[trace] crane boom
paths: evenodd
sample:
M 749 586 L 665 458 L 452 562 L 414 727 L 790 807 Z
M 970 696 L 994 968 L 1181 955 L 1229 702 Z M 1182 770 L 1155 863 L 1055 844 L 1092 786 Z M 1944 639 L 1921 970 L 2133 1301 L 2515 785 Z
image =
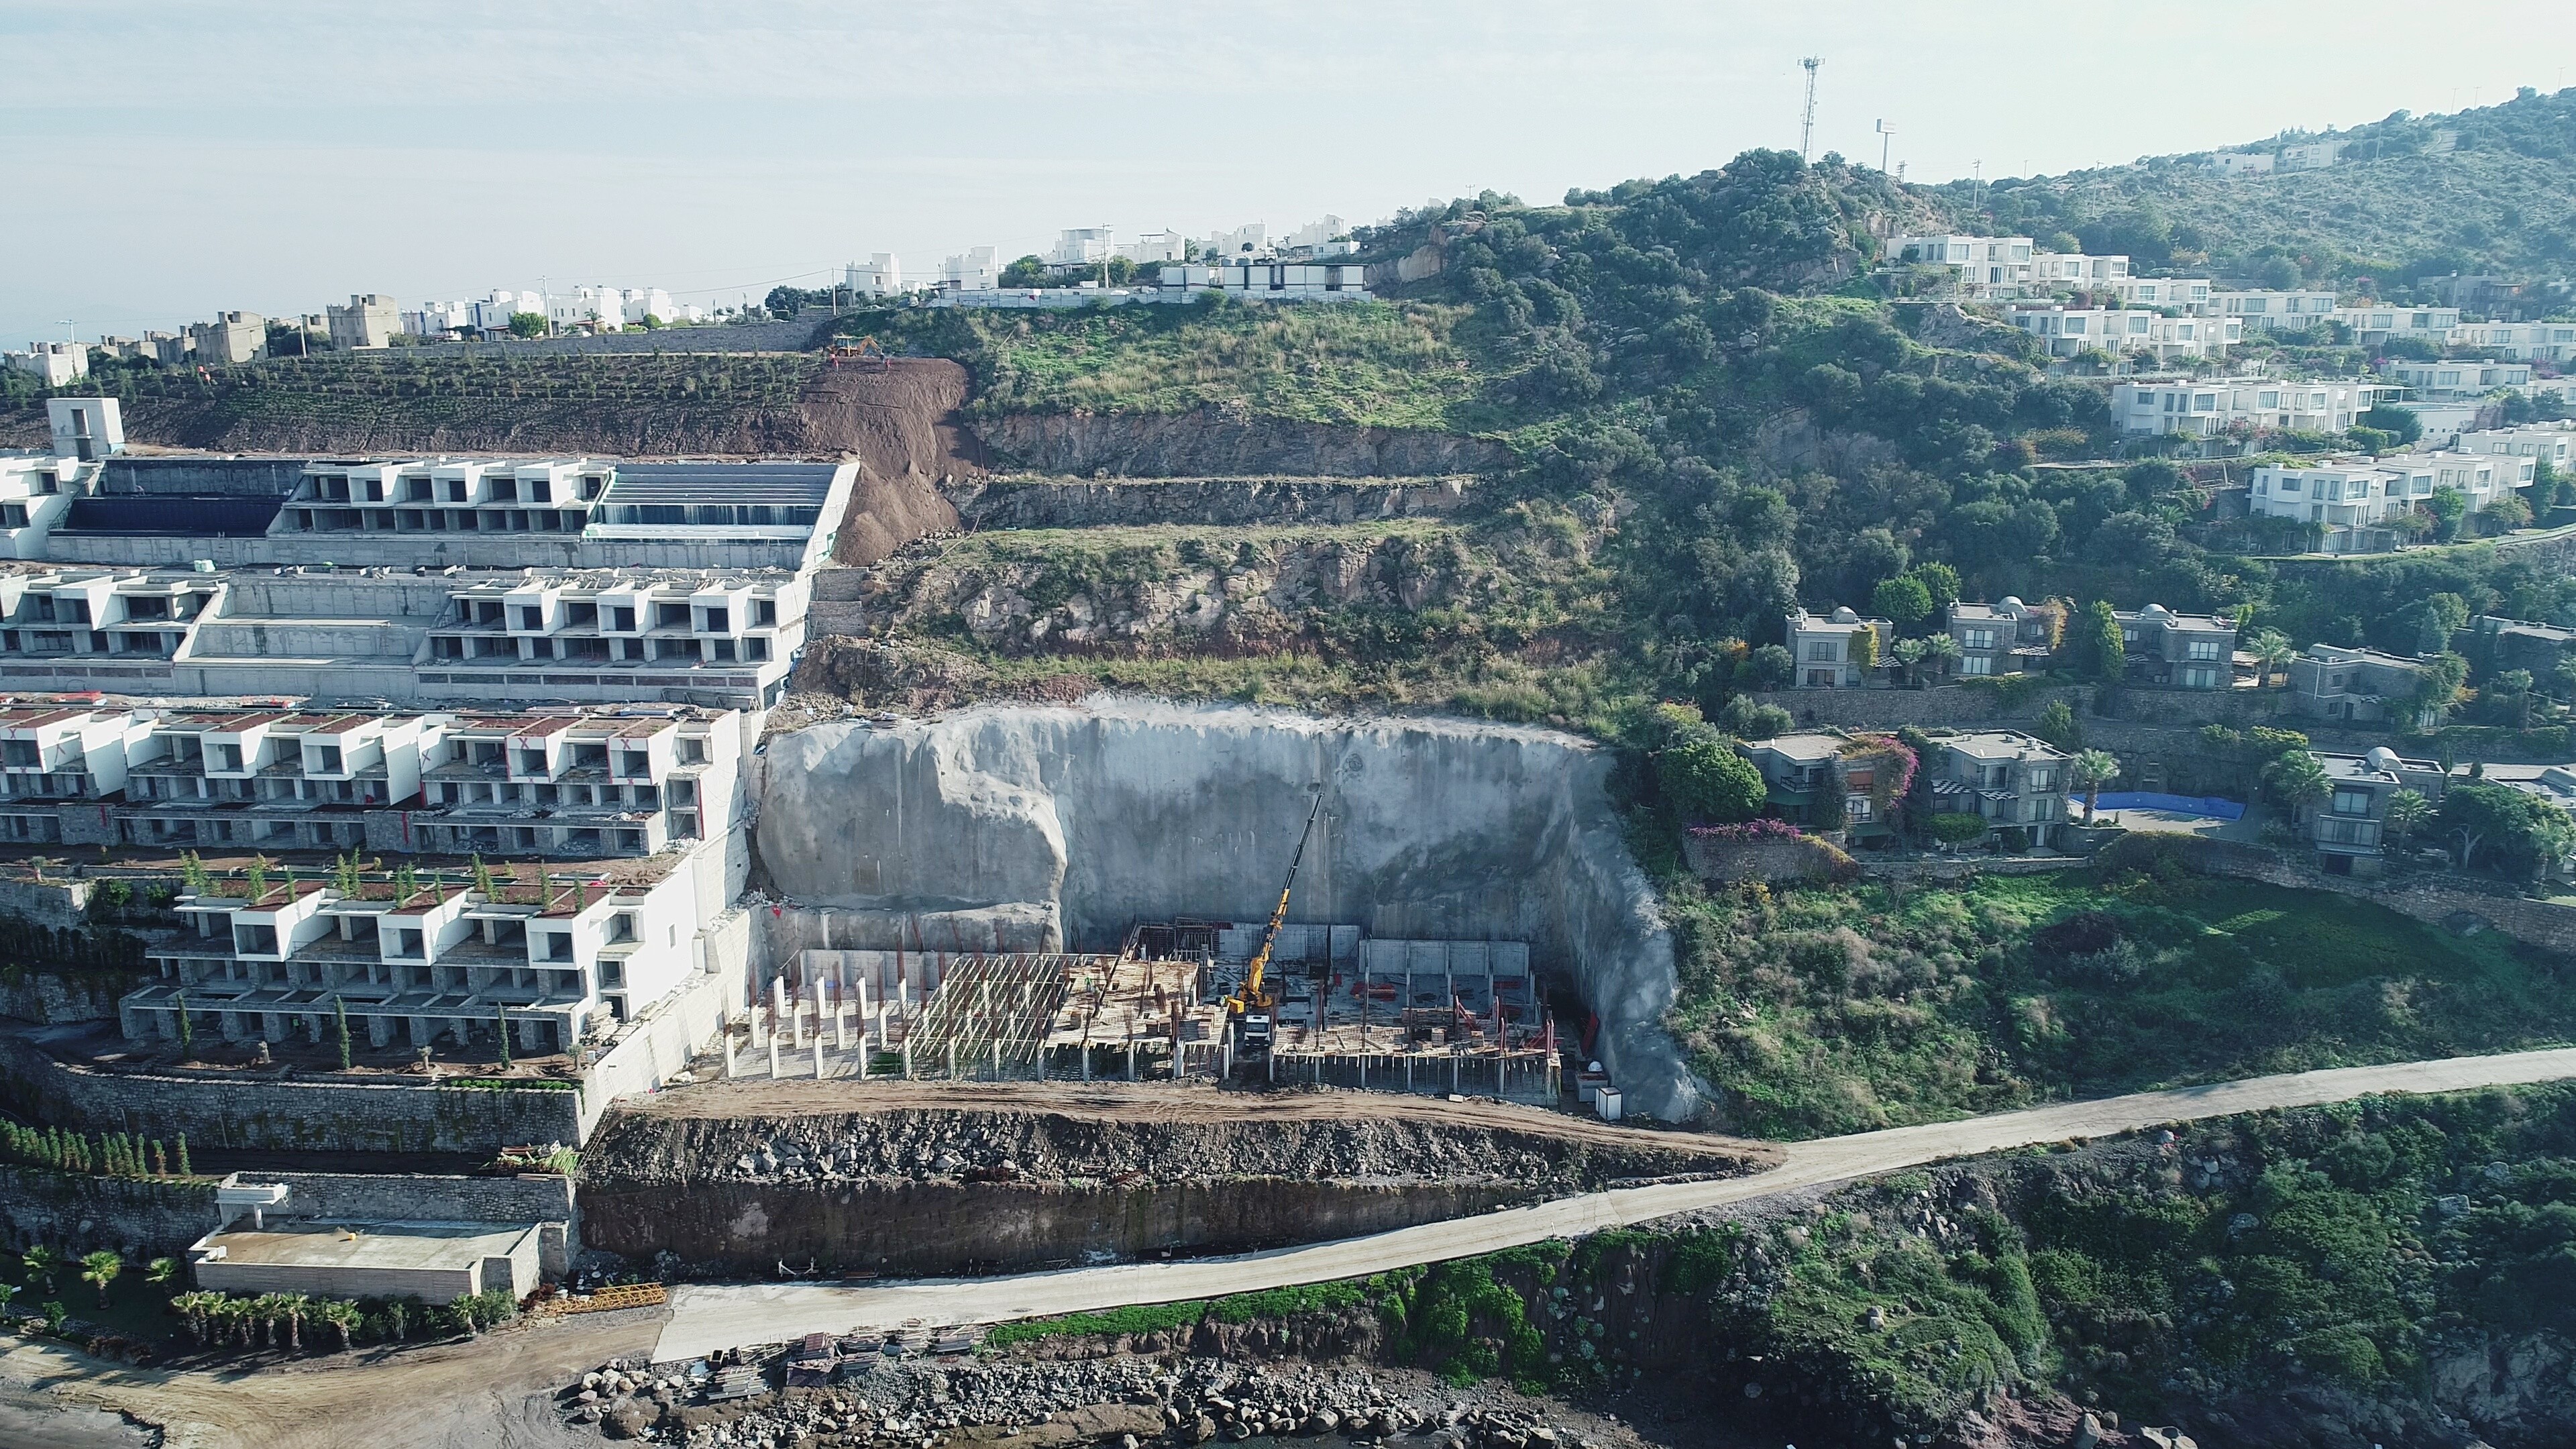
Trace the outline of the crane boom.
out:
M 1320 812 L 1322 791 L 1318 790 L 1289 867 L 1280 896 L 1268 921 L 1258 949 L 1249 964 L 1243 988 L 1229 1004 L 1238 1015 L 1248 1008 L 1266 1009 L 1277 1004 L 1264 987 L 1265 974 L 1278 935 L 1284 922 L 1295 880 L 1314 824 Z

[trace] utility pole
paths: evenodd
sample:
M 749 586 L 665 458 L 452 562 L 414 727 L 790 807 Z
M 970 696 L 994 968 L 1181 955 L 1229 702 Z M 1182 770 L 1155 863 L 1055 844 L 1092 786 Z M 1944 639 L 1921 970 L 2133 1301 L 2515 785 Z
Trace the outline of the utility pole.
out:
M 1875 128 L 1882 138 L 1882 175 L 1888 172 L 1889 149 L 1891 139 L 1896 130 L 1882 118 L 1875 122 Z
M 1801 152 L 1802 162 L 1810 161 L 1812 153 L 1812 131 L 1815 109 L 1817 74 L 1822 62 L 1821 57 L 1812 56 L 1801 59 L 1800 64 L 1805 72 L 1805 94 L 1801 130 Z

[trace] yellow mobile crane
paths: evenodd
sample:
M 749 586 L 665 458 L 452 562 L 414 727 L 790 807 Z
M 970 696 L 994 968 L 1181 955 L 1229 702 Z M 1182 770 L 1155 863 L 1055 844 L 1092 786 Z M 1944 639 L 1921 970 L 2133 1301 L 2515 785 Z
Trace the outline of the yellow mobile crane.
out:
M 1249 963 L 1242 988 L 1224 1001 L 1235 1030 L 1237 1056 L 1248 1059 L 1266 1056 L 1272 1044 L 1278 997 L 1267 989 L 1265 979 L 1270 958 L 1287 911 L 1297 872 L 1320 810 L 1323 791 L 1319 788 L 1287 873 L 1278 902 L 1270 916 L 1258 948 Z

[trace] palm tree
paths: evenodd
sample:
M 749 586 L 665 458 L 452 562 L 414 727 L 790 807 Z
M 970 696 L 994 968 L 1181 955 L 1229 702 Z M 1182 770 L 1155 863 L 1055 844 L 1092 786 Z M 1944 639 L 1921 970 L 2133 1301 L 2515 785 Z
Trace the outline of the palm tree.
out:
M 271 1293 L 260 1295 L 250 1301 L 245 1311 L 258 1325 L 260 1338 L 263 1346 L 274 1348 L 276 1338 L 275 1329 L 281 1311 L 280 1302 L 281 1295 Z
M 2330 793 L 2331 785 L 2322 768 L 2311 753 L 2303 749 L 2292 749 L 2285 752 L 2263 768 L 2262 781 L 2295 817 L 2302 807 L 2325 798 Z
M 101 1308 L 109 1307 L 109 1287 L 123 1272 L 125 1265 L 122 1255 L 113 1250 L 102 1249 L 86 1255 L 81 1261 L 81 1278 L 97 1288 Z
M 1921 638 L 1907 638 L 1896 641 L 1891 647 L 1891 656 L 1904 672 L 1905 682 L 1910 685 L 1915 682 L 1915 670 L 1922 662 L 1927 652 L 1927 641 Z
M 208 1322 L 224 1299 L 222 1294 L 199 1290 L 175 1295 L 171 1301 L 171 1308 L 183 1316 L 193 1341 L 202 1347 L 206 1343 Z
M 2391 794 L 2384 809 L 2383 823 L 2386 829 L 2402 843 L 2431 821 L 2435 815 L 2434 807 L 2425 795 L 2412 789 L 2401 789 Z
M 1956 657 L 1959 651 L 1956 639 L 1945 631 L 1924 636 L 1924 663 L 1929 667 L 1932 677 L 1936 679 L 1946 672 L 1950 660 Z
M 22 1263 L 30 1282 L 41 1279 L 47 1292 L 54 1290 L 54 1276 L 63 1262 L 61 1255 L 50 1247 L 39 1244 L 26 1249 L 22 1257 Z
M 218 1299 L 209 1310 L 215 1328 L 213 1337 L 218 1344 L 229 1340 L 236 1341 L 241 1348 L 251 1347 L 253 1324 L 253 1305 L 251 1300 L 218 1294 Z
M 2265 687 L 2271 686 L 2275 678 L 2283 675 L 2297 655 L 2288 637 L 2278 630 L 2266 629 L 2255 633 L 2247 642 L 2247 648 L 2256 660 L 2260 670 L 2259 683 Z
M 2078 753 L 2071 762 L 2071 775 L 2084 791 L 2086 808 L 2085 821 L 2089 825 L 2095 820 L 2096 804 L 2101 787 L 2119 775 L 2120 763 L 2109 751 L 2090 749 Z
M 0 1320 L 6 1320 L 9 1305 L 19 1291 L 18 1285 L 0 1282 Z
M 300 1335 L 301 1325 L 312 1305 L 312 1300 L 305 1294 L 280 1294 L 278 1298 L 278 1309 L 287 1326 L 288 1339 L 287 1346 L 290 1351 L 301 1351 Z
M 340 1350 L 346 1352 L 352 1347 L 354 1333 L 360 1324 L 362 1315 L 355 1302 L 343 1299 L 327 1300 L 319 1305 L 316 1316 L 336 1332 Z
M 152 1259 L 144 1270 L 147 1281 L 156 1285 L 169 1283 L 177 1277 L 180 1266 L 179 1260 L 166 1256 Z

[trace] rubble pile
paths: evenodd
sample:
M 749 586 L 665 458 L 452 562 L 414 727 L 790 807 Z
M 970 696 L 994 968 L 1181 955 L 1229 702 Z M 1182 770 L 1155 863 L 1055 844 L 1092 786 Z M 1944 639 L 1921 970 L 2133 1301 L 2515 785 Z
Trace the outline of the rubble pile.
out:
M 1499 1388 L 1458 1391 L 1420 1375 L 1292 1362 L 1252 1366 L 1206 1357 L 943 1363 L 864 1356 L 821 1385 L 782 1387 L 793 1363 L 779 1351 L 737 1350 L 710 1364 L 651 1366 L 623 1360 L 586 1375 L 561 1398 L 568 1423 L 596 1426 L 604 1435 L 705 1449 L 752 1449 L 807 1444 L 929 1449 L 949 1443 L 1013 1443 L 1016 1449 L 1062 1449 L 1076 1445 L 1223 1445 L 1256 1437 L 1329 1436 L 1362 1444 L 1408 1437 L 1425 1449 L 1599 1449 L 1581 1434 L 1551 1422 L 1539 1406 Z M 761 1388 L 728 1401 L 724 1381 L 746 1365 L 760 1368 Z

